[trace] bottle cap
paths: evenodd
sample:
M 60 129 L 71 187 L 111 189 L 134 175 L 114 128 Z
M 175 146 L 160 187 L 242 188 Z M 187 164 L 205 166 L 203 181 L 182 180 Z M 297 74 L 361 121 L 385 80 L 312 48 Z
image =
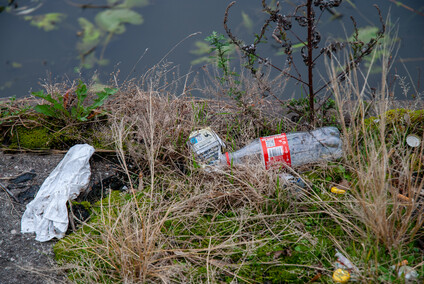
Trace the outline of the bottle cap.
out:
M 408 135 L 406 139 L 406 143 L 411 147 L 418 147 L 420 145 L 421 141 L 421 140 L 417 135 L 411 134 L 409 135 Z
M 333 274 L 333 280 L 337 283 L 346 283 L 348 282 L 350 278 L 350 274 L 347 270 L 339 268 L 340 269 L 336 269 Z
M 346 190 L 340 189 L 336 187 L 331 187 L 331 192 L 337 194 L 345 194 L 346 192 Z

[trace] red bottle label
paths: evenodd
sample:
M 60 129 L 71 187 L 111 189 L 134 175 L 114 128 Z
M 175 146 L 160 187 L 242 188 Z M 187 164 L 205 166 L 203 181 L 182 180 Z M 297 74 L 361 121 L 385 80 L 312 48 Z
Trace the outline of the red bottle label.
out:
M 267 169 L 273 167 L 282 165 L 286 165 L 291 166 L 291 159 L 289 147 L 286 134 L 282 133 L 283 134 L 276 135 L 260 138 L 265 167 Z

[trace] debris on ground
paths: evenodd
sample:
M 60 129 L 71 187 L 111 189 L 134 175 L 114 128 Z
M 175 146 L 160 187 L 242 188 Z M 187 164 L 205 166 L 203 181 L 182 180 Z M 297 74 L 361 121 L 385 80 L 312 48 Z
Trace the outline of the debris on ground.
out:
M 82 190 L 88 186 L 91 174 L 89 160 L 94 152 L 94 148 L 87 144 L 79 144 L 70 148 L 66 155 L 45 181 L 44 181 L 34 200 L 29 203 L 23 216 L 22 215 L 21 228 L 22 233 L 36 232 L 36 240 L 43 242 L 51 240 L 53 238 L 63 238 L 68 228 L 68 215 L 67 202 L 76 198 Z

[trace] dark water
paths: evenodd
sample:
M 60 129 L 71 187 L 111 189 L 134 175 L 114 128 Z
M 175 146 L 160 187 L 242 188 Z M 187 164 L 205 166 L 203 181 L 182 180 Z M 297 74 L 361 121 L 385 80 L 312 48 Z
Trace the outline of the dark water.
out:
M 105 83 L 111 78 L 110 74 L 119 71 L 121 81 L 128 77 L 138 77 L 150 67 L 155 64 L 179 42 L 192 33 L 201 32 L 179 44 L 167 59 L 180 67 L 181 75 L 190 69 L 191 62 L 200 57 L 189 52 L 196 49 L 195 41 L 201 41 L 213 31 L 224 33 L 223 24 L 224 10 L 231 1 L 225 0 L 150 0 L 148 6 L 130 8 L 144 17 L 144 22 L 139 25 L 125 24 L 126 31 L 120 34 L 114 34 L 104 49 L 103 58 L 108 60 L 108 64 L 104 66 L 96 64 L 91 68 L 82 68 L 81 54 L 76 47 L 81 40 L 81 28 L 77 18 L 84 18 L 95 24 L 95 15 L 106 10 L 101 8 L 81 8 L 73 4 L 105 5 L 108 1 L 25 0 L 15 0 L 19 7 L 41 7 L 25 15 L 16 15 L 17 10 L 3 11 L 0 15 L 0 98 L 13 96 L 22 97 L 41 89 L 40 82 L 46 81 L 54 83 L 81 77 L 89 81 L 94 74 L 98 75 L 100 82 Z M 400 48 L 392 72 L 406 78 L 411 87 L 409 96 L 423 91 L 424 66 L 424 2 L 415 0 L 405 0 L 401 1 L 406 7 L 393 4 L 391 0 L 378 0 L 372 1 L 346 0 L 335 10 L 344 16 L 340 19 L 331 19 L 331 14 L 325 12 L 320 25 L 320 30 L 324 40 L 329 36 L 344 38 L 351 35 L 353 30 L 349 15 L 354 16 L 359 27 L 372 26 L 379 26 L 378 14 L 371 4 L 376 4 L 380 7 L 384 18 L 390 10 L 392 21 L 398 21 Z M 261 11 L 261 0 L 239 0 L 231 10 L 230 25 L 233 31 L 244 39 L 253 40 L 252 34 L 258 31 L 265 16 Z M 29 20 L 25 20 L 25 16 L 35 16 L 53 12 L 62 13 L 67 16 L 64 20 L 53 23 L 54 30 L 49 31 L 31 25 Z M 282 57 L 274 56 L 275 50 L 269 50 L 265 57 L 271 57 L 274 63 L 284 62 Z M 252 30 L 243 24 L 242 12 L 249 17 L 253 24 Z M 101 44 L 95 48 L 94 54 L 99 58 L 103 48 Z M 292 96 L 300 88 L 295 86 L 287 91 L 287 96 Z M 300 1 L 290 0 L 284 7 L 291 8 L 290 4 L 294 4 Z M 148 49 L 143 58 L 135 65 L 146 49 Z M 1 0 L 0 5 L 5 5 L 7 1 Z M 201 65 L 193 65 L 194 71 Z

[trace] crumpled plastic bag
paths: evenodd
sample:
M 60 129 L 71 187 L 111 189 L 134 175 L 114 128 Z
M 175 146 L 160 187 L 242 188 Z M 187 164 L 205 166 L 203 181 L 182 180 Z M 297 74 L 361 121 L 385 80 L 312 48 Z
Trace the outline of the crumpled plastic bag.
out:
M 68 213 L 66 204 L 68 200 L 75 199 L 81 191 L 87 188 L 91 174 L 89 160 L 92 155 L 95 151 L 93 147 L 87 144 L 79 144 L 70 148 L 68 152 L 57 166 L 46 179 L 43 183 L 33 201 L 28 204 L 21 220 L 21 233 L 28 233 L 35 232 L 37 241 L 43 242 L 48 241 L 55 237 L 60 238 L 64 237 L 68 227 Z

